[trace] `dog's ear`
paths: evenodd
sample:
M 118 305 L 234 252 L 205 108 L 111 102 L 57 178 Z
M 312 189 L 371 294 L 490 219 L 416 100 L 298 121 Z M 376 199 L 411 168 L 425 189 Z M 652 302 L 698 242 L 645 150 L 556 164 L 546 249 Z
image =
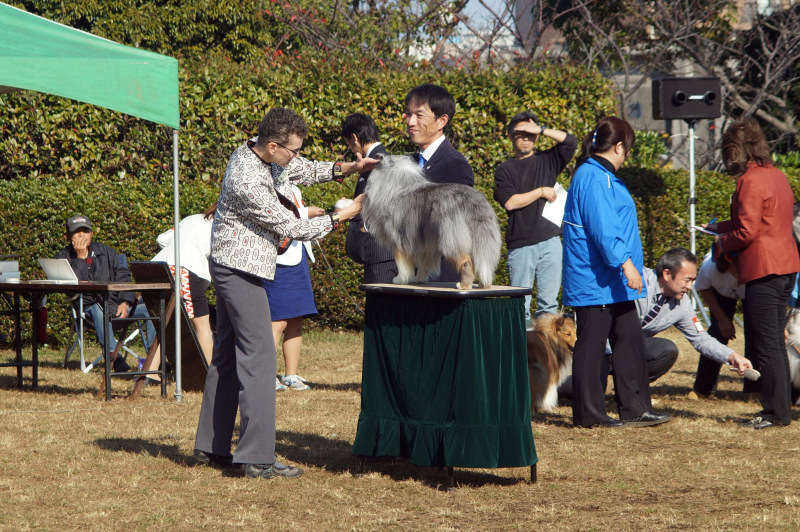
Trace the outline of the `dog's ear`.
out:
M 565 322 L 565 318 L 563 315 L 559 315 L 554 321 L 554 325 L 555 324 L 557 328 L 562 328 Z

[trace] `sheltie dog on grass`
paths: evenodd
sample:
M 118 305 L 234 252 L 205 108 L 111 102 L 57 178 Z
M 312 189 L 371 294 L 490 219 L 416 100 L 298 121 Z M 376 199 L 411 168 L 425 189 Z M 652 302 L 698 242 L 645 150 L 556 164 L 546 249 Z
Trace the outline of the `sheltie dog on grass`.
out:
M 576 328 L 573 320 L 560 314 L 552 313 L 546 313 L 535 319 L 535 327 L 527 331 L 527 346 L 528 366 L 531 397 L 531 411 L 550 412 L 557 406 L 558 400 L 557 387 L 571 374 L 573 350 L 576 340 Z
M 792 389 L 792 397 L 797 405 L 800 405 L 800 309 L 789 309 L 786 324 L 786 348 L 789 365 L 789 373 Z
M 370 174 L 365 191 L 362 214 L 366 229 L 383 245 L 393 249 L 399 273 L 392 282 L 396 284 L 423 283 L 439 275 L 442 257 L 448 260 L 460 274 L 459 289 L 470 289 L 477 275 L 480 288 L 491 288 L 494 272 L 500 259 L 501 239 L 498 218 L 483 193 L 471 187 L 459 184 L 437 184 L 426 179 L 420 167 L 409 156 L 384 156 L 381 162 Z

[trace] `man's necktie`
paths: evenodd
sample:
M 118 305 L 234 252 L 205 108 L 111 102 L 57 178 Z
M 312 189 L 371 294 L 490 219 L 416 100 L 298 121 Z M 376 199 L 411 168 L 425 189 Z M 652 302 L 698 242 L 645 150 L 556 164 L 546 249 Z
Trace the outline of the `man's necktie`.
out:
M 661 308 L 667 299 L 663 294 L 660 294 L 655 304 L 642 321 L 642 327 L 644 327 L 654 319 L 659 313 Z
M 424 168 L 426 161 L 422 154 L 419 154 L 418 163 L 421 168 Z

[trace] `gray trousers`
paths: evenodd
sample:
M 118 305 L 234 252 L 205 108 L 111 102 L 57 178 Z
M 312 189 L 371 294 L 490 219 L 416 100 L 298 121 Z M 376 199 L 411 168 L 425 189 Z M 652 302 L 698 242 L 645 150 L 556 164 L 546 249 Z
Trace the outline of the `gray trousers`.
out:
M 271 317 L 266 293 L 259 277 L 225 267 L 210 261 L 210 271 L 217 293 L 217 335 L 212 359 L 206 380 L 195 445 L 196 449 L 222 456 L 229 456 L 237 410 L 240 409 L 240 436 L 233 458 L 234 463 L 251 464 L 272 464 L 275 460 L 275 399 L 274 381 L 276 374 L 276 354 L 271 326 Z

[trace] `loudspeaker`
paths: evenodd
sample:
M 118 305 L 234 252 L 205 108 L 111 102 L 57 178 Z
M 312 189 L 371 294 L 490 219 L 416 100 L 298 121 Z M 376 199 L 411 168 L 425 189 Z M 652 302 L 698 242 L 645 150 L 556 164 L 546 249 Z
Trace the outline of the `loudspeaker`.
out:
M 689 120 L 717 118 L 721 116 L 721 86 L 719 78 L 713 77 L 702 77 L 698 78 L 676 78 L 656 79 L 652 80 L 652 92 L 653 116 L 656 120 L 679 119 Z

